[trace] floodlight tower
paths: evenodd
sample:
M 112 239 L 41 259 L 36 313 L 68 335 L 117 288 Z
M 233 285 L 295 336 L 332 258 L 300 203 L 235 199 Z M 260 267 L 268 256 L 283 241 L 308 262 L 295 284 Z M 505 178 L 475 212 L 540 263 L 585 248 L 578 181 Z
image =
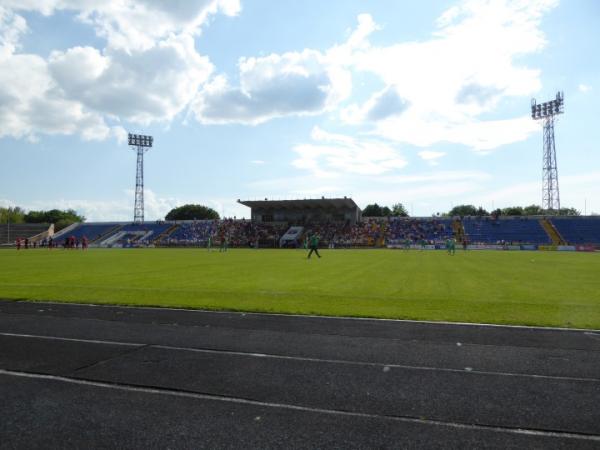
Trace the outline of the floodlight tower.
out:
M 134 223 L 144 223 L 144 179 L 143 160 L 144 153 L 152 147 L 153 141 L 153 136 L 139 135 L 128 133 L 128 143 L 137 153 L 136 185 L 135 192 L 134 217 Z
M 554 132 L 554 126 L 555 116 L 564 112 L 564 93 L 559 91 L 556 95 L 555 99 L 541 104 L 537 104 L 534 98 L 531 102 L 531 115 L 534 120 L 543 120 L 543 181 L 542 208 L 550 213 L 554 212 L 558 215 L 560 208 L 560 201 L 556 155 Z

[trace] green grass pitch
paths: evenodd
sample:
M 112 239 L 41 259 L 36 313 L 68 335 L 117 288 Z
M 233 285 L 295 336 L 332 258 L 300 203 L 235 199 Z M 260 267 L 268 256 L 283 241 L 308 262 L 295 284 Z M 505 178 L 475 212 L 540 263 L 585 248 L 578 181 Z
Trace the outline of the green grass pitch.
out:
M 31 249 L 0 251 L 0 298 L 112 304 L 161 306 L 227 310 L 491 323 L 600 328 L 600 254 L 549 252 L 458 251 L 454 257 L 443 251 L 361 250 L 321 250 L 323 258 L 307 260 L 304 250 L 261 250 L 231 249 L 226 253 L 201 249 L 97 249 L 77 251 Z

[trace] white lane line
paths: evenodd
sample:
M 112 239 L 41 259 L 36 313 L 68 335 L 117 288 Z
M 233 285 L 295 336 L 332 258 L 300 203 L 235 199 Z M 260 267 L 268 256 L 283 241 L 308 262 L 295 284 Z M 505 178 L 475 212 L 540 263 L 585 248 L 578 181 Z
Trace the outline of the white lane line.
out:
M 591 338 L 598 339 L 600 340 L 600 333 L 590 332 L 584 332 L 584 334 L 591 337 Z
M 390 368 L 439 372 L 477 374 L 482 375 L 540 379 L 564 381 L 589 382 L 600 382 L 599 378 L 578 377 L 502 372 L 475 370 L 470 366 L 462 369 L 407 365 L 397 364 L 355 361 L 321 358 L 258 353 L 229 350 L 223 350 L 185 347 L 155 344 L 133 343 L 124 343 L 115 341 L 93 340 L 27 334 L 5 333 L 0 332 L 0 336 L 19 337 L 27 338 L 90 343 L 109 345 L 118 345 L 139 347 L 154 348 L 170 351 L 182 351 L 202 353 L 271 359 L 287 360 L 305 362 L 373 367 Z
M 454 346 L 451 342 L 424 339 L 411 339 L 399 337 L 372 336 L 364 335 L 341 334 L 319 333 L 311 333 L 310 336 L 315 337 L 334 338 L 339 337 L 346 339 L 358 339 L 381 340 L 399 342 L 407 342 L 421 344 L 428 344 L 440 346 Z M 307 336 L 305 332 L 273 329 L 245 328 L 232 327 L 226 324 L 218 325 L 200 324 L 183 324 L 182 327 L 218 330 L 235 330 L 241 332 L 255 332 L 303 336 Z M 471 342 L 463 343 L 457 342 L 455 346 L 483 347 L 490 347 L 543 350 L 548 350 L 548 347 L 540 347 L 531 345 L 500 344 Z M 83 320 L 107 323 L 108 322 L 124 325 L 132 322 L 92 317 L 64 316 L 51 314 L 44 317 L 46 318 L 51 317 L 57 320 L 70 320 L 79 321 Z M 172 322 L 136 322 L 132 325 L 146 326 L 179 326 L 180 324 Z M 600 352 L 600 349 L 573 348 L 569 347 L 565 348 L 562 347 L 557 350 L 567 351 Z M 26 318 L 35 318 L 36 316 L 26 312 L 19 312 L 17 313 L 4 313 L 13 317 Z M 584 332 L 583 335 L 589 335 L 593 338 L 596 333 Z M 4 312 L 0 311 L 0 317 Z M 596 335 L 600 338 L 600 334 Z
M 600 382 L 599 378 L 576 377 L 530 374 L 486 371 L 476 370 L 471 367 L 466 367 L 462 369 L 432 367 L 428 366 L 422 366 L 406 365 L 390 363 L 379 363 L 331 359 L 269 354 L 236 351 L 232 350 L 224 350 L 193 348 L 159 345 L 150 345 L 147 347 L 168 350 L 193 352 L 215 354 L 222 354 L 270 359 L 277 359 L 319 363 L 347 365 L 361 366 L 380 367 L 386 372 L 391 368 L 414 370 L 433 371 L 456 373 L 467 373 L 497 376 L 530 378 L 565 381 Z
M 111 341 L 101 340 L 83 339 L 41 335 L 23 334 L 0 332 L 0 336 L 14 337 L 25 338 L 40 339 L 51 340 L 63 341 L 76 342 L 97 344 L 104 345 L 116 345 L 137 347 L 141 347 L 147 344 L 125 342 Z
M 136 306 L 104 304 L 43 301 L 38 303 L 45 304 L 60 305 L 60 306 L 113 308 L 133 310 L 140 309 L 150 310 L 158 312 L 162 310 L 170 311 L 193 312 L 199 313 L 240 315 L 242 316 L 249 315 L 304 318 L 331 319 L 337 320 L 360 321 L 413 323 L 451 325 L 480 327 L 511 328 L 561 331 L 566 332 L 573 331 L 577 332 L 596 331 L 600 332 L 600 330 L 580 328 L 532 326 L 522 325 L 500 324 L 465 322 L 435 321 L 404 319 L 374 318 L 370 317 L 328 316 L 326 315 L 273 313 L 261 312 L 231 311 L 165 307 L 159 306 Z M 29 304 L 34 302 L 18 300 L 12 302 Z
M 469 424 L 431 419 L 424 419 L 401 416 L 393 416 L 302 406 L 272 402 L 265 402 L 235 397 L 222 396 L 167 389 L 169 388 L 146 387 L 126 384 L 84 380 L 60 376 L 11 371 L 0 369 L 0 375 L 43 380 L 48 380 L 73 384 L 131 392 L 205 400 L 220 401 L 230 403 L 283 409 L 306 412 L 384 420 L 388 420 L 400 422 L 440 426 L 458 429 L 489 431 L 521 435 L 563 438 L 600 442 L 600 435 L 522 428 L 515 428 L 476 424 Z

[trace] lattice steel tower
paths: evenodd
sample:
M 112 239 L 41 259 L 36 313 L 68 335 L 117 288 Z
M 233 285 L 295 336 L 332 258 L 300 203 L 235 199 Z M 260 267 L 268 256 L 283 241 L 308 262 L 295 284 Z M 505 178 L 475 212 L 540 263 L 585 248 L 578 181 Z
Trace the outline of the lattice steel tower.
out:
M 139 135 L 129 133 L 128 138 L 128 143 L 137 153 L 136 185 L 135 192 L 134 217 L 134 223 L 144 223 L 144 170 L 143 166 L 144 154 L 153 145 L 153 136 Z
M 533 120 L 543 120 L 543 179 L 542 208 L 549 213 L 558 213 L 560 209 L 560 200 L 556 154 L 554 132 L 554 128 L 555 116 L 564 112 L 564 94 L 558 91 L 555 99 L 541 104 L 537 104 L 534 98 L 531 102 L 531 113 Z

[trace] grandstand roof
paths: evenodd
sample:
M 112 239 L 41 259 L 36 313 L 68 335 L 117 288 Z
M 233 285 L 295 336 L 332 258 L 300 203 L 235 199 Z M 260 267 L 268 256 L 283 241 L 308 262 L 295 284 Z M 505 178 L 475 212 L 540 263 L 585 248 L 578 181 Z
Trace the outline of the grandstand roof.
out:
M 238 203 L 253 208 L 265 208 L 290 209 L 288 210 L 297 209 L 355 209 L 359 206 L 350 198 L 345 197 L 343 198 L 333 198 L 286 200 L 270 200 L 266 199 L 262 200 L 252 200 L 242 201 L 238 199 Z

